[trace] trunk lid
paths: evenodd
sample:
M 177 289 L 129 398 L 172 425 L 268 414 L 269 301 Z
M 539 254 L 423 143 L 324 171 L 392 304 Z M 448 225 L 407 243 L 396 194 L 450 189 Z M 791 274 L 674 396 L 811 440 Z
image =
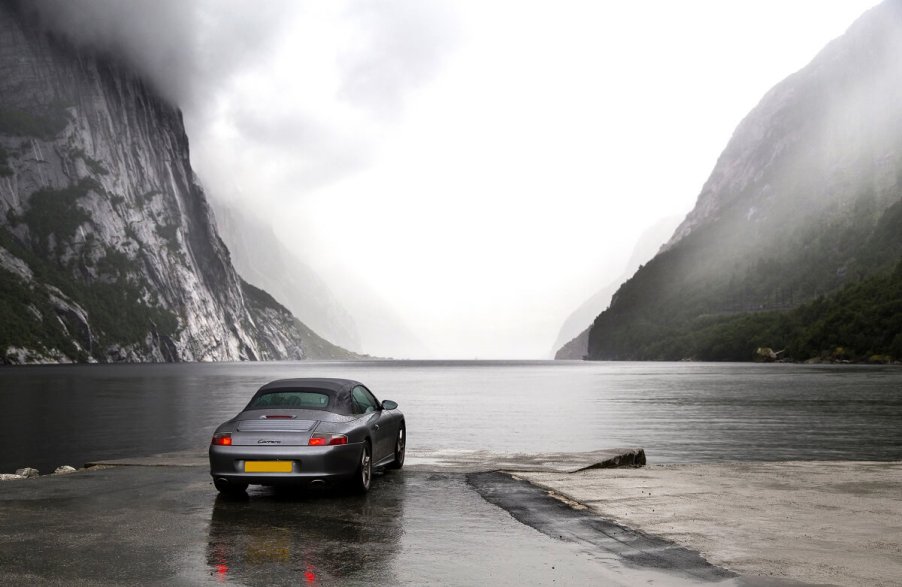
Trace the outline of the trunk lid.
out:
M 312 434 L 319 422 L 308 410 L 255 410 L 250 413 L 241 414 L 236 424 L 236 430 L 232 435 L 232 446 L 300 446 L 307 445 Z

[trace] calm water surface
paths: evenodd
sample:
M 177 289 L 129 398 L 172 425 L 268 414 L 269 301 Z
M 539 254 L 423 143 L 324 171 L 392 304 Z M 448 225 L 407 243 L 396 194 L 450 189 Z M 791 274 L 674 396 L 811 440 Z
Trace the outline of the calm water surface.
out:
M 87 461 L 207 447 L 213 428 L 239 411 L 259 386 L 276 378 L 320 376 L 355 378 L 368 385 L 379 398 L 398 401 L 407 418 L 410 447 L 429 449 L 486 449 L 498 452 L 580 451 L 621 446 L 644 446 L 650 462 L 821 459 L 902 460 L 902 370 L 898 367 L 664 363 L 504 362 L 374 362 L 352 363 L 280 362 L 263 363 L 18 367 L 0 369 L 0 473 L 28 465 L 48 472 L 60 464 L 79 466 Z

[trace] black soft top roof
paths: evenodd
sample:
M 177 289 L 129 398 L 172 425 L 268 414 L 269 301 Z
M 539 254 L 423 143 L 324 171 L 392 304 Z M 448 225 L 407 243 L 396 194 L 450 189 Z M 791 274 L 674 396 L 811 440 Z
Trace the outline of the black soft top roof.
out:
M 356 386 L 367 387 L 358 381 L 353 380 L 334 378 L 297 378 L 291 379 L 276 380 L 266 384 L 259 389 L 251 399 L 248 405 L 252 404 L 257 397 L 264 394 L 277 391 L 314 391 L 323 392 L 331 397 L 327 408 L 329 412 L 345 415 L 353 415 L 351 391 Z

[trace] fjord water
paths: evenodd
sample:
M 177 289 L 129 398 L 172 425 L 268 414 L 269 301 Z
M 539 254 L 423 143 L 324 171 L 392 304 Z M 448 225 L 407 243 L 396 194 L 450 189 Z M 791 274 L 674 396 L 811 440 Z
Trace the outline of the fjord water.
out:
M 650 463 L 742 460 L 852 459 L 857 460 L 902 460 L 902 369 L 897 366 L 779 365 L 696 363 L 512 362 L 409 362 L 297 362 L 13 367 L 0 369 L 0 473 L 31 465 L 47 473 L 60 464 L 79 466 L 89 461 L 193 449 L 205 451 L 214 427 L 241 410 L 257 387 L 273 379 L 296 377 L 343 377 L 364 381 L 380 399 L 396 400 L 406 415 L 410 448 L 432 450 L 479 449 L 505 453 L 579 451 L 616 447 L 645 447 Z

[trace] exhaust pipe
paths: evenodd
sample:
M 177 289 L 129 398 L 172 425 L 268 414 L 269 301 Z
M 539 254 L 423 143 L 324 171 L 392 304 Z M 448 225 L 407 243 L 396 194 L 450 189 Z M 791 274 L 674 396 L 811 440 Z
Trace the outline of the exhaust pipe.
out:
M 320 479 L 316 479 L 310 482 L 311 489 L 312 488 L 322 488 L 326 486 L 326 482 L 324 480 Z
M 216 482 L 218 482 L 224 484 L 229 484 L 229 480 L 225 478 L 219 477 L 221 478 L 216 478 Z

